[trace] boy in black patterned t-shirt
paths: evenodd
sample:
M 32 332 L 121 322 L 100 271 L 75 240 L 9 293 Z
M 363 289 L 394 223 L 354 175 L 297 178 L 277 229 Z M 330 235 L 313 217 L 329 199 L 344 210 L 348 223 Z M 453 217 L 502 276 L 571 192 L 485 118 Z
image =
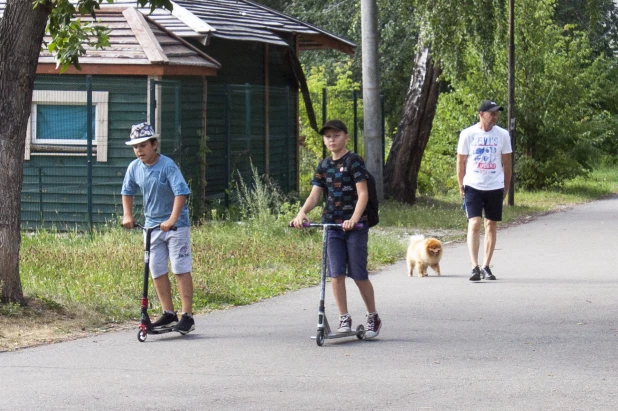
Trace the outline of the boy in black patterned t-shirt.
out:
M 328 194 L 326 203 L 323 212 L 323 221 L 340 224 L 352 217 L 358 200 L 358 194 L 356 188 L 356 184 L 367 179 L 366 172 L 363 160 L 356 154 L 348 151 L 341 159 L 334 160 L 330 157 L 318 165 L 312 184 L 327 190 Z M 358 222 L 367 225 L 367 216 L 365 211 Z
M 338 332 L 350 332 L 353 324 L 347 308 L 346 275 L 352 278 L 357 285 L 367 309 L 367 324 L 365 338 L 370 339 L 378 336 L 382 323 L 375 308 L 374 290 L 367 271 L 367 256 L 368 230 L 366 208 L 368 200 L 367 180 L 368 176 L 364 162 L 360 156 L 347 150 L 346 145 L 348 138 L 347 129 L 344 123 L 339 120 L 330 120 L 319 130 L 323 137 L 324 143 L 331 152 L 331 157 L 319 163 L 311 183 L 313 187 L 309 196 L 291 224 L 300 229 L 307 219 L 307 214 L 321 202 L 323 190 L 327 189 L 327 196 L 322 215 L 322 224 L 333 223 L 342 225 L 343 230 L 332 229 L 328 231 L 327 245 L 328 255 L 328 275 L 332 280 L 333 292 L 340 316 Z M 354 229 L 358 223 L 364 224 L 362 229 Z

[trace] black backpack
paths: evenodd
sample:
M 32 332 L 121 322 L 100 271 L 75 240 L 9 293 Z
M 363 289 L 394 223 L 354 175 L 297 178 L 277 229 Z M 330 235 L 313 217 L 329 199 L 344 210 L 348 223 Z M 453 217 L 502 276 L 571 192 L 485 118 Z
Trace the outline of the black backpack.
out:
M 368 171 L 366 171 L 367 175 L 368 201 L 366 209 L 368 220 L 368 226 L 373 227 L 379 223 L 379 202 L 376 185 L 376 181 L 373 175 Z M 349 156 L 346 160 L 346 168 L 348 171 L 351 167 L 351 161 L 355 156 Z M 326 169 L 328 168 L 328 162 L 329 158 L 325 158 L 321 164 L 321 168 Z M 324 200 L 326 203 L 328 196 L 328 190 L 326 186 L 324 189 Z

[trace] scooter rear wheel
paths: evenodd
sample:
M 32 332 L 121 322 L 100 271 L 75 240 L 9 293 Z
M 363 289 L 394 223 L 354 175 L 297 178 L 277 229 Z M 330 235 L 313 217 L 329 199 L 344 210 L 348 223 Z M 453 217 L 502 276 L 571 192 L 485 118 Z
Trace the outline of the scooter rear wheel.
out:
M 145 342 L 147 338 L 147 334 L 144 330 L 140 329 L 138 331 L 137 337 L 140 342 Z
M 356 333 L 356 337 L 360 340 L 364 339 L 365 337 L 365 333 L 364 326 L 362 325 L 358 325 L 356 329 L 357 335 Z
M 318 346 L 322 346 L 324 343 L 325 337 L 323 328 L 322 330 L 318 330 L 316 337 L 316 342 Z

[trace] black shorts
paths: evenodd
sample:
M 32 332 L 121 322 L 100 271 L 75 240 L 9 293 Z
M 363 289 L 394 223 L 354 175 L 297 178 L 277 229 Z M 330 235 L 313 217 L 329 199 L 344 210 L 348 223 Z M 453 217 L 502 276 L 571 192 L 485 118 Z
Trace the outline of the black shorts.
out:
M 484 218 L 493 221 L 502 221 L 503 200 L 504 196 L 504 189 L 491 190 L 487 191 L 479 190 L 473 188 L 469 186 L 464 186 L 464 202 L 467 220 L 474 217 L 482 217 L 484 212 Z

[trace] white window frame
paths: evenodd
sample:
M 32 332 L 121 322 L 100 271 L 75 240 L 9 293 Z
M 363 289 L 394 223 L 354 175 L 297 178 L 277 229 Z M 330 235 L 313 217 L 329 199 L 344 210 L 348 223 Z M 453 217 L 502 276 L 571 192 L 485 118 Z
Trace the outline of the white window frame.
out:
M 28 124 L 26 139 L 25 159 L 30 161 L 30 157 L 34 155 L 73 156 L 85 156 L 83 149 L 78 152 L 66 152 L 66 150 L 60 150 L 56 151 L 52 149 L 41 151 L 32 150 L 38 145 L 67 147 L 78 146 L 86 146 L 88 142 L 84 140 L 62 139 L 48 139 L 40 140 L 36 138 L 36 120 L 37 104 L 54 105 L 87 105 L 87 91 L 38 90 L 34 90 L 31 109 L 31 114 Z M 98 162 L 107 162 L 108 135 L 108 108 L 109 92 L 92 92 L 92 103 L 95 107 L 95 130 L 94 134 L 93 147 L 96 151 L 96 158 Z

